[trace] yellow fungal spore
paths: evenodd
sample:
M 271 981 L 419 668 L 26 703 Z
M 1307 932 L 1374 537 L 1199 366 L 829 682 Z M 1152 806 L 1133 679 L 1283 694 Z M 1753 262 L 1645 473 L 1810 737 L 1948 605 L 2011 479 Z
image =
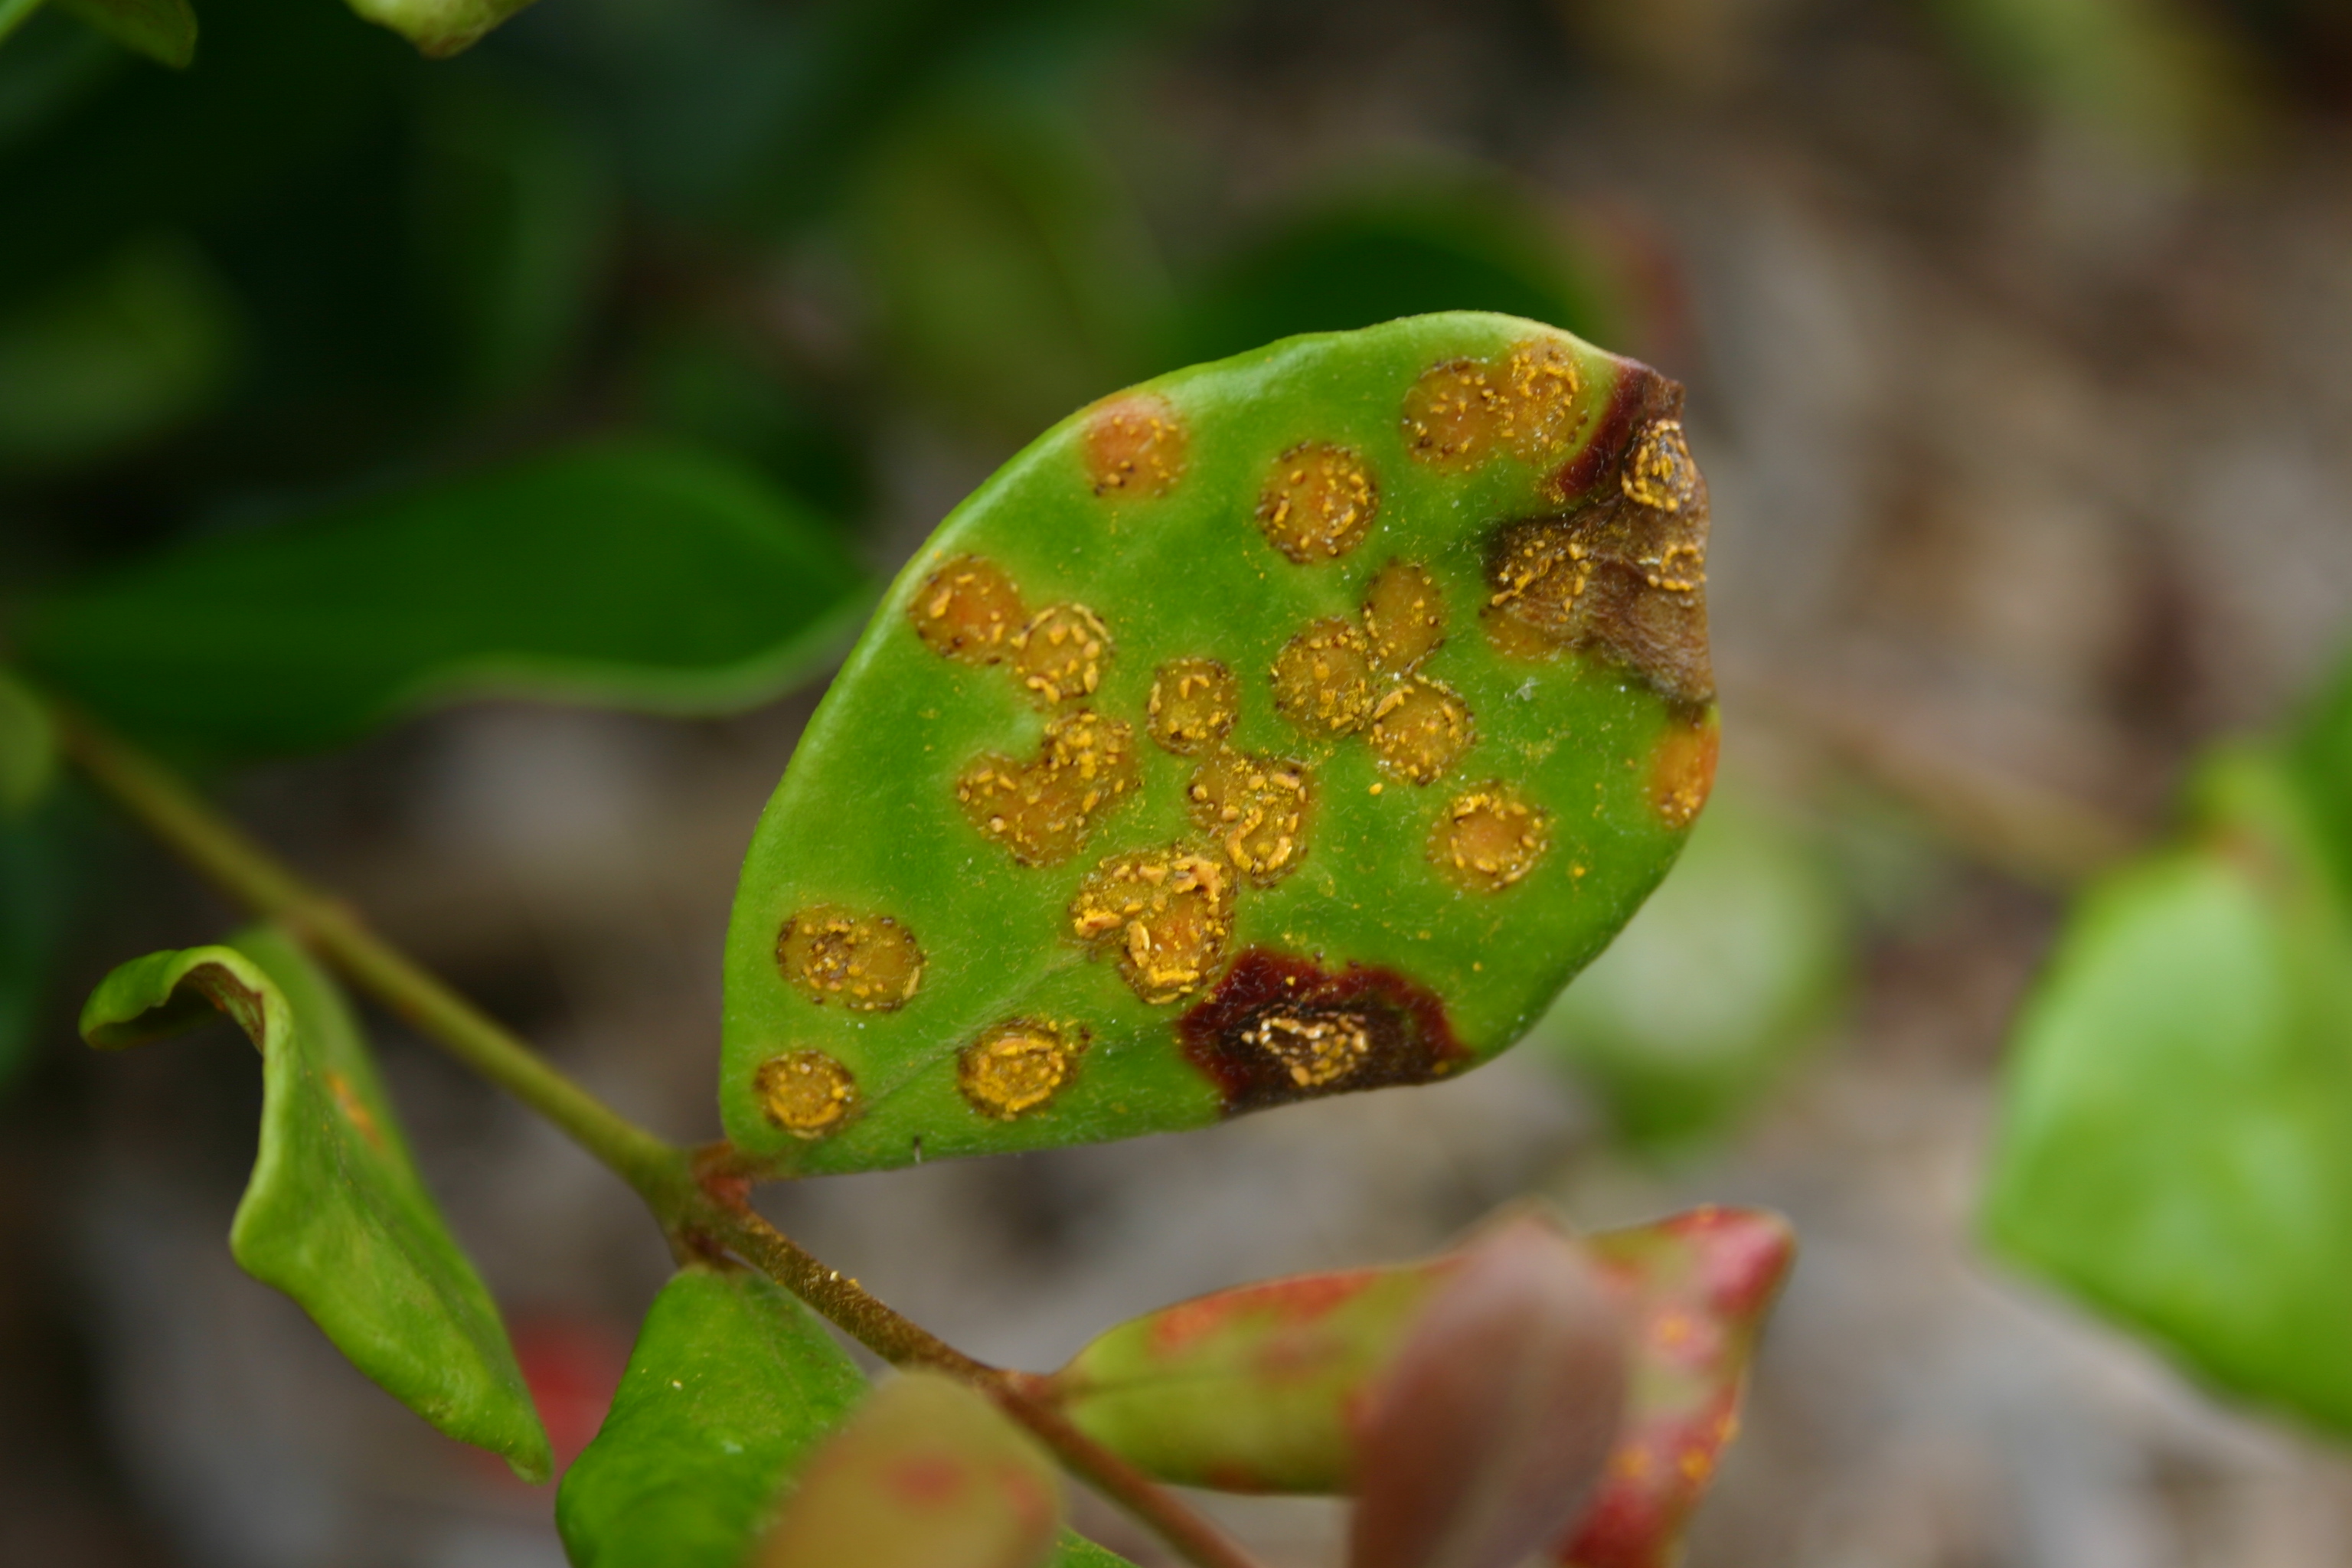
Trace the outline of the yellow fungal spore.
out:
M 1195 754 L 1220 742 L 1231 729 L 1238 715 L 1239 697 L 1237 682 L 1228 667 L 1211 658 L 1181 658 L 1161 665 L 1156 672 L 1147 703 L 1148 729 L 1160 747 L 1178 755 Z
M 810 1139 L 823 1136 L 841 1125 L 856 1105 L 856 1085 L 849 1068 L 823 1051 L 805 1049 L 787 1052 L 762 1062 L 755 1071 L 753 1087 L 757 1100 L 772 1122 L 796 1136 Z
M 1012 1020 L 989 1029 L 959 1055 L 958 1087 L 969 1103 L 983 1114 L 1006 1121 L 1045 1107 L 1075 1074 L 1077 1057 L 1084 1045 L 1083 1031 L 1024 1018 Z
M 1361 612 L 1373 662 L 1381 670 L 1404 674 L 1418 666 L 1443 641 L 1444 631 L 1444 602 L 1434 581 L 1424 566 L 1410 561 L 1391 561 L 1376 574 L 1368 587 Z
M 1523 879 L 1545 856 L 1550 842 L 1550 814 L 1528 802 L 1507 784 L 1492 783 L 1456 797 L 1438 817 L 1430 844 L 1430 859 L 1447 879 L 1471 891 L 1495 893 Z
M 1243 1032 L 1244 1040 L 1272 1057 L 1299 1089 L 1319 1089 L 1342 1080 L 1357 1071 L 1370 1058 L 1372 1042 L 1364 1017 L 1351 1013 L 1295 1014 L 1275 1010 L 1260 1016 Z
M 926 959 L 914 935 L 896 919 L 886 915 L 861 914 L 837 906 L 821 904 L 798 911 L 782 925 L 776 946 L 776 959 L 784 978 L 812 1002 L 821 1005 L 836 999 L 854 1011 L 895 1011 L 911 999 L 919 987 Z
M 975 665 L 993 664 L 1007 656 L 1026 616 L 1019 590 L 999 567 L 981 557 L 965 555 L 952 558 L 930 573 L 908 605 L 908 615 L 922 641 L 943 657 Z
M 1393 776 L 1416 784 L 1431 784 L 1446 773 L 1475 742 L 1471 711 L 1458 695 L 1441 683 L 1415 675 L 1388 689 L 1375 702 L 1366 736 L 1378 763 Z
M 1160 496 L 1171 492 L 1185 469 L 1189 437 L 1181 419 L 1167 400 L 1152 393 L 1128 393 L 1099 405 L 1087 416 L 1082 442 L 1088 478 L 1096 496 Z
M 1040 610 L 1014 635 L 1012 644 L 1014 670 L 1024 687 L 1042 706 L 1050 708 L 1066 701 L 1083 701 L 1095 696 L 1111 652 L 1111 638 L 1100 617 L 1084 605 L 1063 603 Z
M 1272 757 L 1224 751 L 1207 759 L 1194 771 L 1185 792 L 1194 820 L 1223 850 L 1233 866 L 1258 885 L 1270 885 L 1297 868 L 1306 851 L 1308 821 L 1314 803 L 1313 778 L 1305 765 Z
M 1292 562 L 1305 565 L 1338 559 L 1354 549 L 1369 532 L 1378 510 L 1378 489 L 1362 458 L 1354 450 L 1327 443 L 1305 443 L 1286 450 L 1276 461 L 1263 489 L 1255 515 L 1269 543 Z
M 1162 849 L 1130 852 L 1107 858 L 1084 879 L 1068 909 L 1072 933 L 1098 951 L 1115 952 L 1124 979 L 1139 998 L 1154 1005 L 1176 1001 L 1205 984 L 1223 952 L 1232 922 L 1233 882 L 1218 860 L 1177 845 Z
M 1363 634 L 1344 619 L 1329 618 L 1314 622 L 1291 639 L 1277 655 L 1271 673 L 1276 710 L 1292 723 L 1312 734 L 1333 735 L 1353 732 L 1370 718 L 1374 699 L 1370 647 Z
M 1658 420 L 1643 428 L 1621 473 L 1621 486 L 1625 496 L 1640 504 L 1668 512 L 1680 512 L 1697 499 L 1699 477 L 1678 420 Z
M 1022 865 L 1046 866 L 1061 863 L 1082 847 L 1096 821 L 1135 791 L 1140 775 L 1129 725 L 1090 710 L 1078 710 L 1047 722 L 1037 759 L 1024 763 L 999 754 L 983 755 L 956 780 L 956 796 L 969 821 L 986 837 L 1001 843 Z

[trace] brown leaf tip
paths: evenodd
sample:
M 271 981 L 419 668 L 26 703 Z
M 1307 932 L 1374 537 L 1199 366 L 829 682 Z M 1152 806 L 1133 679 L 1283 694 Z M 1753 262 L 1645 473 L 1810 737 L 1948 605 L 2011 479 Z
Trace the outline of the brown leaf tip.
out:
M 1253 948 L 1242 953 L 1213 992 L 1176 1021 L 1179 1037 L 1188 1060 L 1217 1087 L 1228 1114 L 1337 1092 L 1430 1081 L 1455 1071 L 1469 1061 L 1435 994 L 1392 970 L 1352 963 L 1334 974 L 1305 957 Z

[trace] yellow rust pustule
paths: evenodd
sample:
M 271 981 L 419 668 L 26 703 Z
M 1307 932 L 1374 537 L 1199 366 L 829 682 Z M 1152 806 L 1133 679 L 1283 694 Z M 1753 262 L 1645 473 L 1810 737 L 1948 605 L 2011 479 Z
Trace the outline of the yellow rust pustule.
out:
M 956 797 L 969 822 L 984 836 L 1003 845 L 1018 863 L 1028 866 L 1057 865 L 1077 853 L 1100 818 L 1135 793 L 1140 774 L 1130 726 L 1089 709 L 1062 714 L 1047 723 L 1036 759 L 1024 763 L 994 752 L 977 759 L 955 782 Z
M 803 1049 L 785 1052 L 761 1063 L 753 1077 L 754 1098 L 771 1122 L 799 1138 L 814 1139 L 829 1134 L 845 1123 L 857 1106 L 857 1090 L 854 1074 L 843 1064 L 822 1050 Z
M 895 1011 L 913 997 L 919 987 L 927 958 L 911 931 L 891 916 L 857 912 L 840 906 L 821 904 L 794 912 L 780 928 L 775 956 L 783 977 L 806 998 L 819 1006 L 836 1000 L 854 1011 Z
M 1181 416 L 1166 399 L 1152 393 L 1128 393 L 1100 403 L 1085 416 L 1082 442 L 1087 473 L 1093 492 L 1099 497 L 1156 497 L 1169 494 L 1181 479 L 1187 466 L 1189 437 Z
M 1045 1109 L 1075 1076 L 1088 1037 L 1081 1026 L 1017 1017 L 989 1028 L 958 1055 L 958 1087 L 967 1102 L 985 1116 L 1007 1121 Z
M 1307 1012 L 1272 1011 L 1263 1015 L 1242 1032 L 1244 1042 L 1269 1057 L 1298 1089 L 1318 1089 L 1339 1084 L 1358 1071 L 1370 1057 L 1372 1041 L 1367 1019 L 1360 1015 L 1345 1012 Z
M 1675 513 L 1692 504 L 1699 498 L 1701 482 L 1678 419 L 1664 419 L 1650 422 L 1636 438 L 1620 478 L 1622 494 L 1638 504 Z
M 1653 755 L 1649 784 L 1650 805 L 1668 827 L 1684 830 L 1693 824 L 1710 796 L 1718 760 L 1720 730 L 1717 713 L 1711 709 L 1678 716 L 1673 727 L 1661 738 Z
M 996 564 L 978 556 L 963 555 L 949 559 L 928 575 L 908 605 L 908 616 L 921 641 L 943 657 L 979 666 L 999 662 L 1009 654 L 1027 615 L 1018 588 Z
M 1292 563 L 1307 566 L 1338 559 L 1354 550 L 1369 533 L 1379 510 L 1378 486 L 1360 455 L 1349 447 L 1315 441 L 1296 446 L 1279 456 L 1264 488 L 1255 515 L 1268 542 Z
M 1444 878 L 1469 891 L 1492 894 L 1520 882 L 1543 858 L 1550 847 L 1551 814 L 1526 800 L 1514 787 L 1498 780 L 1456 796 L 1437 817 L 1428 847 L 1431 860 Z
M 1195 822 L 1220 847 L 1234 868 L 1259 886 L 1271 885 L 1296 869 L 1306 853 L 1308 826 L 1315 805 L 1313 775 L 1305 764 L 1279 758 L 1223 750 L 1202 762 L 1187 783 L 1187 800 Z
M 1368 585 L 1362 607 L 1362 617 L 1372 661 L 1382 671 L 1400 674 L 1412 671 L 1444 641 L 1445 620 L 1442 594 L 1427 569 L 1416 562 L 1395 560 L 1383 566 Z
M 1370 645 L 1363 634 L 1349 622 L 1336 617 L 1315 621 L 1290 640 L 1277 655 L 1272 671 L 1274 703 L 1279 714 L 1309 734 L 1329 736 L 1353 732 L 1370 718 L 1376 693 Z
M 1163 749 L 1179 755 L 1194 755 L 1220 743 L 1238 718 L 1239 694 L 1237 679 L 1225 665 L 1212 658 L 1180 658 L 1161 665 L 1156 671 L 1147 703 L 1148 731 Z
M 1393 776 L 1416 784 L 1431 784 L 1447 773 L 1475 742 L 1473 717 L 1465 702 L 1449 688 L 1426 677 L 1412 676 L 1385 689 L 1376 701 L 1365 734 L 1379 765 Z
M 1467 471 L 1503 451 L 1528 463 L 1548 464 L 1562 455 L 1584 424 L 1578 399 L 1582 384 L 1575 352 L 1562 339 L 1528 338 L 1491 358 L 1460 358 L 1441 363 L 1425 370 L 1405 395 L 1401 421 L 1407 448 L 1415 459 L 1444 469 Z
M 1049 709 L 1064 702 L 1088 700 L 1095 695 L 1112 652 L 1111 636 L 1099 616 L 1087 605 L 1073 603 L 1050 605 L 1028 619 L 1012 639 L 1012 656 L 1015 674 L 1034 700 Z
M 1129 852 L 1106 858 L 1083 879 L 1068 908 L 1071 934 L 1097 951 L 1115 953 L 1123 978 L 1139 997 L 1152 1005 L 1175 1002 L 1207 984 L 1223 955 L 1231 932 L 1234 883 L 1221 860 L 1180 844 L 1159 849 Z

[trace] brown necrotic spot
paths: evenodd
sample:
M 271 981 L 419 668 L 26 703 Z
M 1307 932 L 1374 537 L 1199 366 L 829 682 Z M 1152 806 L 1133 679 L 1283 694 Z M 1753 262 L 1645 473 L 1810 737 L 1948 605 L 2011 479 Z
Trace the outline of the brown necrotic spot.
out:
M 1377 668 L 1394 674 L 1412 670 L 1442 643 L 1444 631 L 1444 602 L 1434 581 L 1424 566 L 1410 561 L 1391 561 L 1376 574 L 1367 589 L 1362 616 L 1372 661 Z
M 1650 801 L 1660 818 L 1676 830 L 1688 827 L 1705 805 L 1711 793 L 1719 751 L 1719 721 L 1712 708 L 1683 715 L 1660 741 L 1653 757 L 1650 777 Z
M 1194 754 L 1221 742 L 1238 718 L 1239 689 L 1231 669 L 1217 660 L 1206 658 L 1181 658 L 1161 665 L 1155 673 L 1147 705 L 1148 728 L 1154 740 L 1168 752 L 1181 755 Z
M 1497 781 L 1455 797 L 1439 816 L 1433 831 L 1429 850 L 1432 861 L 1448 879 L 1471 891 L 1496 892 L 1520 881 L 1540 861 L 1550 845 L 1550 814 L 1525 800 L 1514 787 Z
M 1187 430 L 1171 404 L 1155 394 L 1139 393 L 1122 395 L 1098 405 L 1086 419 L 1083 446 L 1090 483 L 1097 496 L 1161 496 L 1170 492 L 1181 478 L 1187 463 Z
M 1308 564 L 1337 559 L 1353 550 L 1368 533 L 1378 510 L 1378 489 L 1360 456 L 1350 449 L 1327 443 L 1306 443 L 1286 451 L 1277 460 L 1261 495 L 1255 515 L 1269 543 L 1295 563 Z
M 1080 850 L 1097 821 L 1135 791 L 1139 774 L 1129 725 L 1089 710 L 1060 715 L 1046 725 L 1037 759 L 1024 763 L 996 753 L 981 757 L 957 779 L 956 796 L 968 820 L 983 835 L 1003 844 L 1019 863 L 1031 866 L 1056 865 Z
M 757 1100 L 770 1121 L 801 1138 L 818 1138 L 840 1127 L 856 1106 L 856 1088 L 854 1077 L 846 1067 L 823 1051 L 804 1049 L 787 1052 L 762 1062 L 754 1073 L 753 1087 Z
M 990 1028 L 959 1054 L 958 1086 L 967 1101 L 983 1114 L 1006 1121 L 1045 1107 L 1074 1076 L 1087 1037 L 1083 1028 L 1018 1017 Z
M 1392 775 L 1417 784 L 1427 784 L 1444 775 L 1471 746 L 1475 739 L 1471 711 L 1458 695 L 1445 686 L 1425 677 L 1413 676 L 1387 689 L 1374 706 L 1366 736 L 1378 763 Z
M 1312 776 L 1305 765 L 1278 758 L 1223 751 L 1201 763 L 1187 785 L 1187 797 L 1195 821 L 1223 850 L 1234 868 L 1260 885 L 1271 885 L 1297 868 L 1305 853 L 1308 821 L 1314 805 Z
M 1430 1081 L 1466 1066 L 1469 1056 L 1452 1033 L 1443 1005 L 1433 993 L 1390 969 L 1352 964 L 1334 973 L 1300 956 L 1254 948 L 1241 954 L 1213 993 L 1177 1020 L 1178 1034 L 1188 1060 L 1216 1085 L 1228 1114 L 1329 1093 Z
M 984 665 L 997 662 L 1009 653 L 1027 615 L 1018 590 L 1002 570 L 983 558 L 967 555 L 952 558 L 929 574 L 908 605 L 908 614 L 921 640 L 940 655 L 966 663 Z
M 817 1005 L 837 1000 L 854 1011 L 893 1011 L 912 998 L 920 982 L 926 958 L 914 935 L 898 921 L 887 915 L 862 914 L 834 905 L 818 905 L 795 912 L 781 928 L 776 947 L 777 963 L 785 979 Z
M 1082 700 L 1094 695 L 1111 653 L 1110 637 L 1100 618 L 1085 605 L 1065 604 L 1049 606 L 1030 618 L 1012 639 L 1013 668 L 1025 689 L 1045 707 L 1068 700 Z
M 1621 488 L 1627 498 L 1642 505 L 1673 512 L 1679 511 L 1699 499 L 1700 479 L 1686 445 L 1679 419 L 1660 419 L 1646 425 L 1635 441 L 1621 475 Z
M 1071 932 L 1097 951 L 1115 953 L 1124 980 L 1142 1001 L 1156 1005 L 1175 1001 L 1203 985 L 1223 954 L 1231 930 L 1233 882 L 1220 861 L 1181 845 L 1160 849 L 1130 852 L 1107 858 L 1084 879 L 1068 909 Z
M 1292 723 L 1314 735 L 1345 734 L 1360 727 L 1370 716 L 1375 696 L 1370 644 L 1361 632 L 1347 621 L 1334 617 L 1312 623 L 1286 644 L 1277 656 L 1271 672 L 1276 710 Z

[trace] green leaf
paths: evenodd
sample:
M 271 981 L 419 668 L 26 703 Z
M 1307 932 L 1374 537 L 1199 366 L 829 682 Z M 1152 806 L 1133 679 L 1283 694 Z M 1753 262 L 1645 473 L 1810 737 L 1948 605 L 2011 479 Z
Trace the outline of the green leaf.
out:
M 65 834 L 57 811 L 51 810 L 18 822 L 0 814 L 0 1087 L 9 1083 L 31 1055 L 33 1026 L 40 1014 L 67 912 L 66 889 L 69 881 Z
M 0 0 L 0 42 L 4 42 L 40 9 L 43 0 Z
M 526 694 L 671 712 L 726 711 L 767 700 L 809 675 L 834 652 L 866 601 L 865 581 L 828 531 L 751 473 L 713 458 L 661 444 L 620 444 L 583 448 L 264 529 L 213 535 L 35 606 L 21 630 L 26 661 L 96 710 L 133 729 L 260 753 L 327 746 L 420 707 L 487 693 Z
M 530 4 L 532 0 L 350 0 L 352 11 L 365 20 L 388 28 L 409 39 L 428 58 L 444 58 L 461 53 L 495 27 Z
M 335 985 L 282 931 L 257 927 L 226 945 L 161 952 L 121 965 L 105 978 L 83 1009 L 80 1032 L 92 1046 L 110 1050 L 160 1038 L 201 1020 L 215 1007 L 239 1024 L 264 1057 L 264 1102 L 258 1156 L 231 1230 L 231 1249 L 245 1271 L 291 1296 L 357 1367 L 443 1432 L 502 1455 L 526 1480 L 547 1479 L 551 1450 L 491 1297 L 450 1235 L 419 1175 L 355 1021 Z
M 595 1438 L 568 1470 L 557 1497 L 557 1522 L 574 1568 L 740 1568 L 752 1542 L 772 1520 L 779 1492 L 804 1458 L 866 1393 L 866 1377 L 806 1308 L 761 1275 L 696 1266 L 675 1275 L 648 1312 L 610 1412 Z
M 2289 739 L 2285 760 L 2294 782 L 2299 786 L 2310 820 L 2339 890 L 2352 897 L 2352 659 L 2345 660 L 2303 718 Z
M 961 505 L 900 576 L 813 721 L 752 841 L 729 938 L 721 1112 L 730 1139 L 779 1173 L 846 1171 L 1194 1127 L 1264 1105 L 1456 1075 L 1512 1044 L 1616 931 L 1670 866 L 1711 782 L 1716 740 L 1702 591 L 1706 495 L 1681 438 L 1680 389 L 1651 371 L 1526 321 L 1457 313 L 1305 339 L 1160 378 L 1065 419 Z
M 904 1372 L 876 1391 L 815 1456 L 751 1561 L 761 1568 L 1044 1568 L 1057 1556 L 1064 1501 L 1060 1476 L 1048 1454 L 976 1390 L 937 1373 Z
M 1717 795 L 1667 881 L 1601 957 L 1571 984 L 1538 1026 L 1536 1037 L 1599 1092 L 1620 1135 L 1644 1145 L 1672 1144 L 1705 1134 L 1736 1119 L 1779 1079 L 1791 1055 L 1811 1041 L 1845 987 L 1846 935 L 1838 890 L 1810 844 L 1755 805 Z
M 2267 756 L 2221 756 L 2202 780 L 2194 830 L 2185 842 L 2115 874 L 2084 898 L 2015 1027 L 1984 1225 L 1996 1248 L 2158 1342 L 2221 1388 L 2293 1411 L 2342 1434 L 2352 1432 L 2352 1263 L 2343 1241 L 2352 1231 L 2352 924 L 2293 775 Z
M 39 802 L 54 777 L 57 764 L 56 737 L 46 707 L 17 680 L 0 668 L 0 819 L 21 816 Z
M 193 63 L 198 24 L 187 0 L 53 0 L 58 8 L 104 33 L 126 47 L 172 68 L 183 68 Z

